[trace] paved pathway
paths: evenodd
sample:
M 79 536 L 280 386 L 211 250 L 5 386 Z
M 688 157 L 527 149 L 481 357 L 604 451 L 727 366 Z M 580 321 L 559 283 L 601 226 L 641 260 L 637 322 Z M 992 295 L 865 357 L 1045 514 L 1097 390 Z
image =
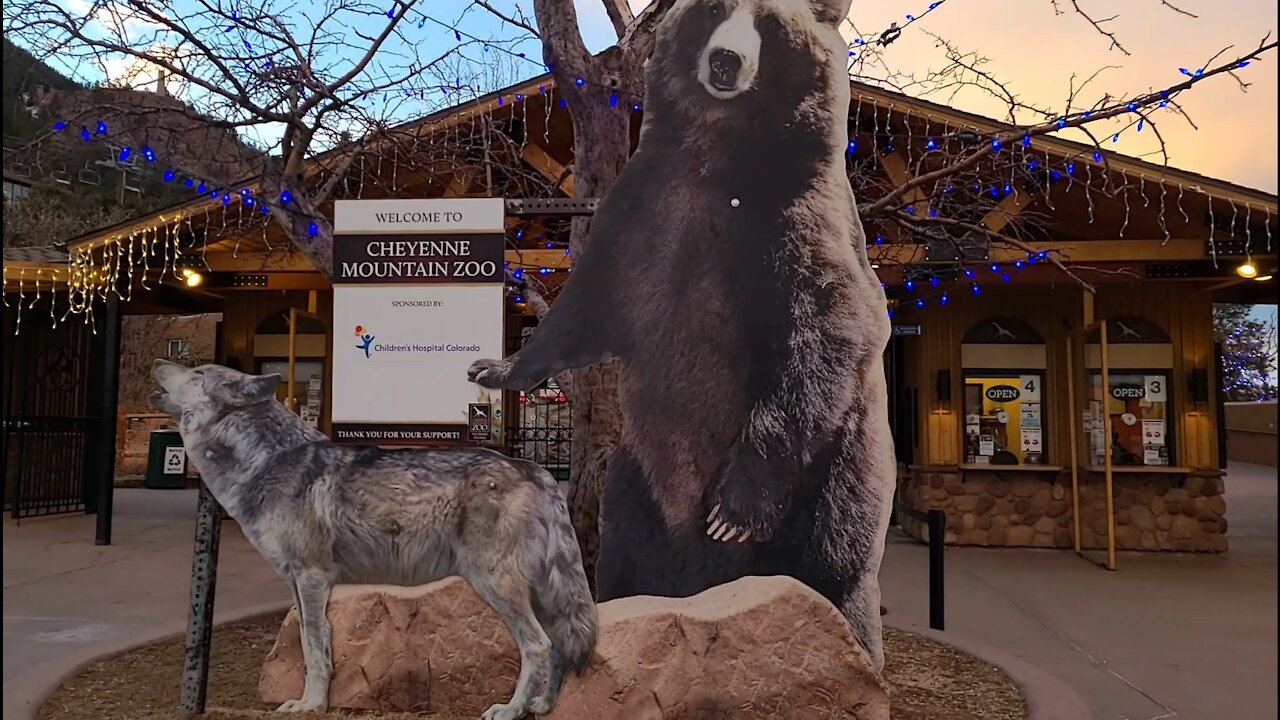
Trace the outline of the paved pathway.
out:
M 1119 553 L 1116 572 L 1108 572 L 1067 551 L 948 548 L 946 555 L 947 632 L 973 638 L 1027 661 L 1058 677 L 1085 699 L 1096 720 L 1274 720 L 1277 716 L 1277 480 L 1274 468 L 1233 463 L 1226 481 L 1230 551 L 1222 556 L 1161 553 Z M 927 548 L 898 536 L 891 540 L 881 575 L 885 603 L 895 624 L 927 627 Z
M 1231 551 L 1224 556 L 1121 553 L 1118 573 L 1108 573 L 1071 554 L 1057 551 L 956 549 L 947 550 L 947 634 L 976 641 L 1050 672 L 1084 697 L 1097 720 L 1176 718 L 1188 720 L 1268 720 L 1277 716 L 1276 479 L 1273 469 L 1233 464 L 1226 484 Z M 138 489 L 116 491 L 115 546 L 93 546 L 93 517 L 82 516 L 4 523 L 3 718 L 25 719 L 58 678 L 93 657 L 129 645 L 181 631 L 185 624 L 194 524 L 195 492 Z M 221 620 L 284 605 L 289 599 L 285 588 L 232 524 L 223 529 L 216 606 Z M 927 626 L 926 548 L 895 534 L 888 545 L 882 583 L 890 622 L 904 627 Z

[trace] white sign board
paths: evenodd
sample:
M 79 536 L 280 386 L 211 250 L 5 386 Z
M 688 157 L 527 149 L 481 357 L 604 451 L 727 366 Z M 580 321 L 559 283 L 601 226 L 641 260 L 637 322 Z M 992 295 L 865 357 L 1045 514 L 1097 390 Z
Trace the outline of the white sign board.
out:
M 184 448 L 181 446 L 168 446 L 164 450 L 163 474 L 168 475 L 185 475 L 186 467 L 186 457 Z
M 467 380 L 466 370 L 476 359 L 504 357 L 504 207 L 502 199 L 337 201 L 335 208 L 333 386 L 332 422 L 334 441 L 398 445 L 497 441 L 500 431 L 501 391 L 483 388 Z
M 1167 399 L 1167 389 L 1164 375 L 1148 375 L 1144 377 L 1145 399 L 1152 402 L 1165 402 Z

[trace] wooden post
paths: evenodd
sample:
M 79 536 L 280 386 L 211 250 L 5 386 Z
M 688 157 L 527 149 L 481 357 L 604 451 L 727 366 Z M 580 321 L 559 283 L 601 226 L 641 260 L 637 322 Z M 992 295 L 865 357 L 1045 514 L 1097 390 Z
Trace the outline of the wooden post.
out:
M 1110 414 L 1107 410 L 1107 397 L 1109 393 L 1109 358 L 1107 324 L 1105 319 L 1099 323 L 1101 359 L 1101 384 L 1104 439 L 1104 472 L 1106 499 L 1107 525 L 1107 569 L 1116 570 L 1114 505 L 1113 490 L 1113 474 L 1112 453 L 1113 449 Z
M 111 545 L 112 531 L 115 459 L 121 339 L 120 298 L 113 292 L 109 291 L 105 303 L 105 315 L 99 341 L 102 352 L 100 369 L 101 373 L 98 400 L 101 425 L 98 439 L 97 454 L 93 467 L 98 485 L 96 504 L 96 522 L 95 545 Z
M 1074 550 L 1078 555 L 1081 551 L 1080 511 L 1079 492 L 1079 457 L 1077 423 L 1081 420 L 1077 415 L 1075 403 L 1075 379 L 1073 365 L 1073 346 L 1072 339 L 1069 335 L 1066 340 L 1067 355 L 1066 360 L 1069 413 L 1069 427 L 1072 493 L 1073 533 Z

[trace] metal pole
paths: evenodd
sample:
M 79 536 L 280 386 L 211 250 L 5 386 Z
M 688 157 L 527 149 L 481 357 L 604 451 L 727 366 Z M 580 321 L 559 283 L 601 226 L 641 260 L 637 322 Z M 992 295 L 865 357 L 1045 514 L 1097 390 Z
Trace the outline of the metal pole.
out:
M 939 509 L 930 509 L 928 513 L 929 543 L 929 601 L 930 629 L 941 631 L 945 629 L 944 594 L 944 573 L 945 513 Z
M 195 543 L 185 655 L 182 677 L 180 707 L 188 716 L 205 712 L 214 605 L 217 563 L 222 509 L 205 484 L 201 481 L 197 511 Z
M 101 424 L 97 448 L 96 469 L 98 485 L 96 508 L 96 545 L 110 545 L 112 532 L 114 480 L 116 445 L 116 426 L 121 348 L 121 322 L 119 298 L 115 293 L 109 291 L 105 303 L 105 319 L 100 341 L 103 351 L 99 413 Z

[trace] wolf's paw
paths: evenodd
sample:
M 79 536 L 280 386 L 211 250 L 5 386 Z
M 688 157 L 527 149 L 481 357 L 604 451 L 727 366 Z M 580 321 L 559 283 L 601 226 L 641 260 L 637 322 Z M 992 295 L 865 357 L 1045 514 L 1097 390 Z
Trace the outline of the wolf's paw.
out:
M 542 716 L 550 713 L 554 707 L 555 701 L 544 696 L 540 696 L 533 699 L 529 705 L 529 712 L 536 716 Z
M 495 704 L 485 711 L 482 716 L 482 720 L 520 720 L 529 714 L 529 710 L 518 706 L 514 704 Z
M 468 380 L 487 388 L 496 389 L 501 388 L 510 371 L 511 363 L 507 360 L 482 359 L 473 362 L 467 371 Z
M 327 709 L 327 703 L 322 701 L 310 701 L 303 697 L 302 699 L 286 701 L 277 708 L 277 712 L 293 713 L 310 712 L 312 711 L 323 712 Z
M 712 509 L 707 518 L 708 528 L 706 532 L 712 539 L 721 542 L 754 540 L 763 542 L 769 540 L 778 528 L 785 510 L 783 503 L 774 497 L 776 489 L 782 484 L 793 482 L 791 478 L 776 477 L 779 471 L 757 452 L 744 444 L 738 442 L 734 447 L 720 475 L 719 481 L 709 499 Z

